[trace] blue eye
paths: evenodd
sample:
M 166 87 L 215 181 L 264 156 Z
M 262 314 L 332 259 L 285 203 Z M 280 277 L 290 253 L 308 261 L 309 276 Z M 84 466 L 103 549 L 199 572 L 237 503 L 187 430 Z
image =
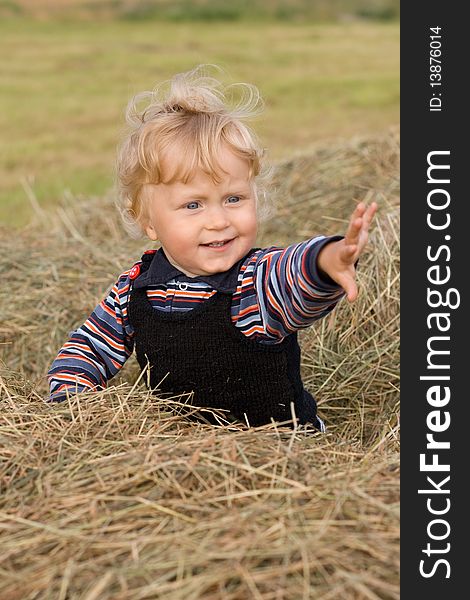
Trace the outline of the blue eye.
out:
M 191 202 L 187 204 L 186 207 L 187 208 L 191 210 L 197 209 L 199 207 L 199 203 L 197 202 Z
M 227 202 L 230 203 L 237 203 L 242 199 L 238 196 L 230 196 L 227 198 Z

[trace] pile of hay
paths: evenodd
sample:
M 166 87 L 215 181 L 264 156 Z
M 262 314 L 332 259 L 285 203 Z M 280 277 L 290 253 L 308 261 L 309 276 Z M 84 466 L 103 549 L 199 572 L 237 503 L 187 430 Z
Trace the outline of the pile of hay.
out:
M 83 321 L 121 271 L 130 266 L 147 246 L 125 239 L 109 198 L 95 199 L 65 198 L 64 206 L 54 217 L 38 210 L 37 223 L 21 232 L 0 231 L 0 268 L 3 284 L 0 289 L 1 406 L 0 441 L 0 573 L 2 599 L 147 599 L 167 597 L 174 599 L 394 599 L 399 597 L 398 434 L 399 297 L 398 134 L 392 131 L 371 139 L 358 139 L 280 164 L 275 174 L 277 214 L 263 228 L 260 245 L 291 243 L 318 233 L 342 232 L 353 200 L 377 200 L 379 212 L 367 252 L 359 263 L 360 298 L 352 305 L 343 302 L 332 315 L 302 333 L 304 383 L 316 396 L 329 431 L 325 434 L 273 425 L 251 430 L 241 424 L 219 428 L 192 421 L 175 411 L 182 399 L 162 400 L 148 394 L 137 379 L 136 362 L 132 358 L 107 391 L 85 394 L 59 406 L 45 405 L 45 372 L 68 332 Z

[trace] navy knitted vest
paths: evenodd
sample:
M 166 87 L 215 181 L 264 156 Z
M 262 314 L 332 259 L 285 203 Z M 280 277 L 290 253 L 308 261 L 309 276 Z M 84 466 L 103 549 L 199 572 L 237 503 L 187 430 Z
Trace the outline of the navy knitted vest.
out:
M 142 369 L 149 365 L 149 382 L 152 389 L 177 395 L 192 392 L 191 400 L 195 406 L 224 409 L 233 417 L 252 426 L 258 426 L 274 421 L 288 421 L 292 419 L 291 403 L 293 403 L 298 422 L 302 424 L 309 423 L 320 428 L 316 413 L 316 401 L 303 387 L 300 375 L 300 351 L 296 334 L 289 335 L 281 343 L 273 345 L 262 344 L 245 336 L 231 321 L 232 294 L 236 287 L 238 273 L 243 259 L 228 272 L 226 278 L 232 290 L 220 291 L 190 311 L 178 313 L 168 313 L 154 309 L 146 297 L 145 277 L 152 261 L 162 264 L 162 254 L 143 255 L 139 276 L 130 292 L 129 319 L 135 333 L 135 349 L 138 362 Z M 210 421 L 214 421 L 205 410 L 204 417 Z M 203 281 L 211 282 L 209 277 Z

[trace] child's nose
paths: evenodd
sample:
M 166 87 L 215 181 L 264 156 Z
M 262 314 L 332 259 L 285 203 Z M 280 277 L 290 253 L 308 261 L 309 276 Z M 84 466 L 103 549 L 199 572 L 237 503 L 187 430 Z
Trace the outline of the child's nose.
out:
M 217 207 L 210 210 L 207 215 L 206 228 L 210 230 L 221 230 L 226 228 L 230 225 L 229 220 L 223 208 Z

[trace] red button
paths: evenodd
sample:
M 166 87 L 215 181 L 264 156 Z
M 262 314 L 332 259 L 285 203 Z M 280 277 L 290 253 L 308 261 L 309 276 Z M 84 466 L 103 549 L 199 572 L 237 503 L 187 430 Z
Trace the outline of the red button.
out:
M 132 280 L 136 279 L 139 275 L 141 270 L 141 268 L 139 264 L 137 264 L 132 267 L 129 273 L 129 278 Z

